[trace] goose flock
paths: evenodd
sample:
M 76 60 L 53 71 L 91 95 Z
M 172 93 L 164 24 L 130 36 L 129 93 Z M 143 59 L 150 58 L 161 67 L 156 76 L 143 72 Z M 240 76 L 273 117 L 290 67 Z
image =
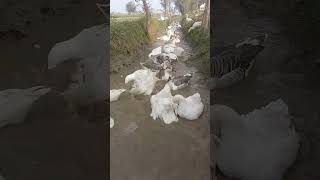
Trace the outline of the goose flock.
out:
M 94 106 L 98 102 L 105 102 L 109 98 L 110 102 L 117 101 L 123 92 L 127 92 L 134 94 L 138 94 L 151 95 L 155 86 L 158 81 L 168 81 L 169 91 L 164 91 L 161 96 L 153 95 L 153 111 L 164 114 L 165 112 L 161 110 L 162 107 L 167 108 L 165 104 L 165 98 L 169 98 L 171 103 L 176 102 L 171 95 L 171 90 L 176 90 L 184 88 L 188 85 L 193 73 L 189 73 L 183 76 L 174 77 L 172 73 L 174 72 L 174 64 L 184 53 L 184 49 L 176 45 L 180 42 L 180 35 L 176 32 L 181 27 L 179 23 L 173 23 L 168 27 L 167 32 L 168 40 L 164 40 L 166 44 L 154 49 L 149 55 L 150 61 L 145 63 L 141 63 L 142 69 L 138 70 L 133 73 L 126 76 L 125 80 L 125 84 L 133 82 L 131 90 L 123 89 L 110 90 L 109 97 L 107 93 L 107 51 L 109 26 L 105 24 L 91 27 L 83 30 L 71 39 L 55 44 L 50 51 L 48 55 L 48 74 L 52 74 L 53 79 L 50 79 L 48 84 L 24 89 L 9 89 L 0 91 L 0 105 L 2 110 L 0 116 L 0 127 L 10 124 L 21 122 L 25 119 L 25 117 L 32 107 L 34 102 L 49 92 L 53 93 L 57 93 L 63 97 L 71 108 L 75 108 L 83 106 Z M 180 116 L 176 113 L 178 106 L 173 105 L 172 110 L 176 116 Z M 114 121 L 110 116 L 110 128 L 114 125 Z M 165 118 L 163 119 L 167 124 L 173 121 L 169 121 Z M 162 116 L 151 116 L 155 119 Z M 184 108 L 179 108 L 180 111 Z
M 104 101 L 108 98 L 107 89 L 107 64 L 106 60 L 107 56 L 106 50 L 108 26 L 104 25 L 104 24 L 85 29 L 74 37 L 66 41 L 55 44 L 48 54 L 48 71 L 60 74 L 64 74 L 61 71 L 60 66 L 66 65 L 66 61 L 72 65 L 73 70 L 71 76 L 67 78 L 67 80 L 57 75 L 55 80 L 58 82 L 62 82 L 69 81 L 68 85 L 64 87 L 59 87 L 60 83 L 52 84 L 37 86 L 25 89 L 9 89 L 0 91 L 0 104 L 1 108 L 0 119 L 0 127 L 11 124 L 22 122 L 32 107 L 34 102 L 50 92 L 59 94 L 69 103 L 70 107 L 89 105 L 99 101 Z
M 157 39 L 164 41 L 164 45 L 153 49 L 148 56 L 149 60 L 141 64 L 142 68 L 125 77 L 125 84 L 131 83 L 131 89 L 112 89 L 107 95 L 107 58 L 106 47 L 109 43 L 108 36 L 108 26 L 104 25 L 95 26 L 84 30 L 74 37 L 66 41 L 58 43 L 51 49 L 48 55 L 48 70 L 53 71 L 69 61 L 73 67 L 72 76 L 67 78 L 69 85 L 63 88 L 49 85 L 44 85 L 23 89 L 8 89 L 0 91 L 0 127 L 22 122 L 32 107 L 35 101 L 49 93 L 54 89 L 69 103 L 77 106 L 86 105 L 101 101 L 107 101 L 108 97 L 110 102 L 118 101 L 123 93 L 128 92 L 135 95 L 141 94 L 150 97 L 151 111 L 150 116 L 155 120 L 159 119 L 168 124 L 179 121 L 179 117 L 189 120 L 197 120 L 201 115 L 204 108 L 199 92 L 187 97 L 177 94 L 172 96 L 172 92 L 187 88 L 193 76 L 193 72 L 180 76 L 173 76 L 175 62 L 185 55 L 184 49 L 178 46 L 180 42 L 179 28 L 181 28 L 180 23 L 172 23 L 167 29 L 166 34 Z M 241 116 L 232 108 L 222 105 L 215 105 L 210 108 L 211 117 L 217 129 L 214 136 L 217 147 L 216 153 L 217 165 L 224 174 L 233 177 L 240 178 L 244 180 L 281 180 L 286 170 L 295 160 L 299 147 L 299 137 L 292 123 L 288 108 L 284 101 L 278 99 L 264 107 Z M 213 68 L 212 74 L 216 78 L 212 85 L 212 89 L 225 87 L 238 80 L 245 78 L 252 67 L 256 56 L 265 48 L 262 44 L 268 36 L 264 35 L 246 39 L 242 42 L 214 49 Z M 164 86 L 158 93 L 153 94 L 157 81 L 166 81 Z M 189 31 L 200 26 L 201 22 L 195 22 Z M 114 127 L 115 121 L 110 115 L 110 128 Z M 61 74 L 60 69 L 56 72 Z M 56 81 L 67 81 L 59 79 Z
M 255 110 L 245 115 L 240 115 L 230 107 L 223 105 L 214 105 L 210 107 L 210 116 L 213 126 L 214 132 L 212 136 L 216 146 L 215 155 L 217 166 L 224 175 L 243 180 L 281 180 L 284 175 L 286 170 L 292 165 L 296 158 L 299 147 L 299 137 L 291 121 L 292 119 L 288 111 L 288 106 L 281 98 L 270 103 L 266 106 L 260 109 Z M 249 72 L 252 68 L 256 57 L 264 48 L 264 43 L 268 36 L 265 34 L 247 38 L 241 42 L 221 47 L 217 47 L 213 48 L 213 57 L 211 60 L 211 75 L 213 78 L 210 83 L 210 89 L 216 90 L 228 87 L 246 78 Z
M 180 57 L 184 56 L 184 49 L 178 46 L 180 39 L 179 29 L 182 28 L 180 24 L 175 22 L 170 25 L 167 28 L 166 34 L 157 39 L 164 41 L 164 45 L 153 49 L 148 56 L 149 58 L 147 62 L 141 63 L 142 69 L 139 69 L 125 77 L 125 84 L 131 83 L 131 90 L 117 89 L 110 90 L 110 102 L 118 99 L 121 94 L 126 91 L 135 95 L 143 95 L 150 96 L 151 94 L 150 100 L 152 111 L 150 115 L 154 120 L 160 119 L 166 124 L 170 124 L 179 120 L 179 117 L 189 120 L 194 120 L 199 118 L 203 111 L 204 107 L 199 93 L 195 93 L 194 95 L 187 97 L 178 94 L 174 96 L 172 95 L 172 91 L 176 91 L 187 87 L 194 74 L 193 71 L 182 76 L 174 76 L 173 73 L 175 71 L 174 64 L 178 61 Z M 165 81 L 166 83 L 162 90 L 155 94 L 153 94 L 157 81 Z M 114 126 L 114 120 L 110 117 L 110 121 L 113 120 L 111 128 Z

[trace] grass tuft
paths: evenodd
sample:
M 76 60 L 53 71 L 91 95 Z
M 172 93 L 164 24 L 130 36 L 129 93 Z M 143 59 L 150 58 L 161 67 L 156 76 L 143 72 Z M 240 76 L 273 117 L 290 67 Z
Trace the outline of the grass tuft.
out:
M 145 22 L 145 18 L 144 17 L 140 18 L 135 19 L 129 18 L 129 20 L 125 20 L 117 21 L 116 18 L 111 20 L 110 37 L 110 47 L 111 57 L 121 55 L 129 56 L 135 53 L 145 45 L 146 45 L 152 41 L 158 31 L 163 27 L 162 23 L 157 20 L 158 19 L 153 18 L 151 22 L 152 26 L 152 32 L 150 36 L 146 33 L 144 26 Z
M 195 20 L 194 22 L 186 22 L 184 17 L 182 21 L 182 30 L 184 33 L 187 41 L 190 43 L 194 53 L 191 59 L 194 62 L 198 65 L 200 70 L 206 75 L 209 76 L 210 72 L 210 36 L 208 32 L 203 32 L 201 28 L 198 28 L 188 32 L 189 28 L 191 27 L 195 21 L 200 21 L 202 16 L 199 16 L 195 17 L 190 17 Z

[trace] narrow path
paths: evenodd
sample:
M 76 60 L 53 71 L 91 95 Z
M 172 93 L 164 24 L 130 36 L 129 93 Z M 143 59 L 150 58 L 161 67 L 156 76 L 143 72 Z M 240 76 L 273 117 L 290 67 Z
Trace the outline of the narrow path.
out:
M 159 179 L 172 180 L 182 179 L 186 180 L 203 179 L 209 179 L 209 120 L 208 110 L 209 104 L 209 91 L 207 90 L 205 80 L 195 67 L 188 66 L 181 60 L 175 64 L 176 69 L 175 76 L 182 75 L 191 72 L 195 72 L 194 76 L 190 82 L 190 86 L 172 93 L 173 95 L 178 93 L 184 96 L 189 96 L 199 92 L 205 106 L 205 110 L 199 119 L 192 121 L 184 120 L 180 118 L 179 122 L 167 125 L 163 122 L 159 120 L 155 121 L 150 116 L 151 111 L 150 96 L 133 96 L 128 93 L 124 93 L 118 101 L 110 103 L 110 114 L 115 120 L 115 126 L 111 129 L 110 138 L 111 157 L 110 162 L 112 180 L 119 180 L 128 179 L 133 180 L 150 179 L 155 180 Z M 121 68 L 119 72 L 110 75 L 110 85 L 111 89 L 130 88 L 124 84 L 124 80 L 125 76 L 141 68 L 139 62 L 144 62 L 148 59 L 148 55 L 153 48 L 164 44 L 161 40 L 155 42 L 148 48 L 140 59 L 134 59 L 132 64 Z M 176 44 L 184 49 L 191 54 L 191 50 L 187 43 L 182 39 L 180 44 Z M 164 87 L 165 82 L 158 82 L 153 93 L 154 95 Z
M 317 165 L 320 161 L 320 143 L 319 139 L 320 135 L 318 131 L 320 127 L 319 120 L 319 103 L 320 97 L 317 89 L 312 88 L 315 82 L 311 80 L 307 72 L 299 71 L 289 71 L 289 66 L 286 61 L 290 55 L 290 42 L 283 30 L 285 30 L 272 19 L 267 17 L 257 16 L 249 18 L 244 12 L 242 8 L 238 5 L 236 1 L 231 0 L 227 1 L 216 1 L 214 5 L 214 41 L 217 46 L 228 43 L 234 43 L 257 32 L 269 33 L 269 37 L 266 42 L 265 50 L 258 55 L 256 65 L 246 80 L 232 87 L 216 92 L 212 92 L 211 100 L 215 104 L 223 104 L 231 107 L 242 114 L 247 113 L 255 109 L 265 105 L 274 100 L 281 98 L 288 104 L 289 112 L 295 117 L 294 122 L 302 140 L 302 146 L 301 151 L 294 166 L 288 172 L 285 179 L 292 180 L 311 179 L 313 178 L 318 179 L 320 176 Z

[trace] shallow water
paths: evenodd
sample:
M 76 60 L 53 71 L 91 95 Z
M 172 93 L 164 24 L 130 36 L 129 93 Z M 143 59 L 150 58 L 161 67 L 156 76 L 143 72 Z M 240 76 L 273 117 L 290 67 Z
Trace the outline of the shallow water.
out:
M 190 72 L 195 72 L 189 86 L 183 89 L 171 92 L 174 95 L 178 93 L 184 96 L 189 96 L 199 92 L 205 107 L 204 111 L 198 120 L 190 121 L 179 118 L 178 122 L 167 125 L 161 120 L 153 120 L 150 115 L 151 111 L 150 96 L 134 96 L 126 92 L 121 95 L 119 100 L 110 104 L 110 114 L 115 120 L 115 126 L 111 129 L 110 136 L 110 153 L 111 179 L 115 180 L 132 179 L 160 179 L 173 180 L 182 179 L 186 180 L 203 179 L 209 179 L 210 170 L 209 167 L 209 115 L 208 111 L 209 103 L 209 91 L 206 87 L 206 79 L 198 71 L 195 67 L 187 65 L 183 62 L 188 58 L 180 58 L 178 62 L 175 64 L 176 72 L 173 72 L 175 76 L 183 75 Z M 110 89 L 131 88 L 124 84 L 125 76 L 141 68 L 139 62 L 144 62 L 147 58 L 152 49 L 162 45 L 164 42 L 159 40 L 153 43 L 145 52 L 142 56 L 129 66 L 122 67 L 118 73 L 112 73 L 110 76 Z M 158 81 L 152 94 L 159 92 L 165 85 L 165 81 Z M 178 46 L 183 47 L 187 53 L 186 54 L 192 53 L 188 44 L 182 39 Z

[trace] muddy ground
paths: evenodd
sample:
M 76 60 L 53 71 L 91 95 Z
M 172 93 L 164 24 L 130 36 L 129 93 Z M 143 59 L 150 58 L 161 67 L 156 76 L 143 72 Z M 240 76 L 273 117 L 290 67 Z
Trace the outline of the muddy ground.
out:
M 150 115 L 151 111 L 150 96 L 134 96 L 128 93 L 124 93 L 118 101 L 110 103 L 110 114 L 115 120 L 115 126 L 111 129 L 110 138 L 110 159 L 111 179 L 115 180 L 132 179 L 176 180 L 181 179 L 187 180 L 202 179 L 209 179 L 210 175 L 209 162 L 209 114 L 208 110 L 209 104 L 209 91 L 206 85 L 207 79 L 197 69 L 192 63 L 184 63 L 187 58 L 180 58 L 178 63 L 175 64 L 176 71 L 173 75 L 178 76 L 191 72 L 195 72 L 194 76 L 190 82 L 190 86 L 172 93 L 173 95 L 178 94 L 189 96 L 199 91 L 205 107 L 204 111 L 199 119 L 192 121 L 185 120 L 180 118 L 179 122 L 167 125 L 163 122 L 159 120 L 154 121 Z M 112 59 L 111 68 L 113 69 L 121 64 L 127 64 L 117 70 L 117 73 L 111 73 L 110 80 L 111 89 L 131 88 L 123 83 L 126 76 L 141 68 L 140 63 L 149 60 L 148 55 L 152 49 L 164 44 L 162 41 L 157 41 L 145 49 L 137 56 L 130 57 L 130 59 Z M 187 42 L 183 40 L 178 45 L 186 50 L 187 54 L 193 54 Z M 153 93 L 154 95 L 164 87 L 165 82 L 158 82 Z M 129 60 L 130 64 L 124 63 Z
M 44 180 L 101 179 L 105 180 L 108 172 L 108 156 L 106 128 L 109 129 L 103 120 L 94 120 L 84 109 L 79 116 L 74 116 L 68 111 L 62 98 L 53 94 L 49 94 L 36 102 L 25 122 L 18 125 L 10 126 L 0 129 L 0 173 L 8 180 Z M 11 88 L 25 88 L 47 83 L 47 56 L 50 49 L 55 43 L 67 40 L 75 35 L 85 28 L 104 23 L 105 21 L 95 5 L 96 2 L 88 0 L 77 0 L 45 1 L 35 0 L 25 1 L 5 0 L 0 2 L 1 16 L 1 24 L 16 24 L 17 30 L 24 31 L 25 37 L 19 32 L 6 32 L 6 26 L 1 26 L 0 47 L 1 51 L 0 72 L 0 90 Z
M 287 36 L 288 29 L 280 24 L 274 19 L 260 13 L 251 12 L 249 13 L 234 0 L 227 1 L 215 1 L 213 11 L 214 28 L 213 35 L 215 46 L 236 42 L 257 32 L 268 33 L 269 37 L 266 42 L 265 50 L 258 55 L 256 63 L 248 78 L 242 82 L 229 88 L 219 91 L 211 92 L 211 101 L 215 104 L 222 104 L 227 105 L 233 108 L 241 114 L 247 113 L 256 108 L 259 108 L 278 98 L 282 98 L 288 105 L 290 113 L 295 117 L 294 121 L 297 130 L 301 136 L 301 149 L 296 162 L 286 175 L 285 179 L 290 180 L 312 180 L 320 178 L 320 174 L 318 166 L 320 161 L 320 133 L 319 104 L 320 96 L 319 92 L 320 86 L 319 82 L 320 72 L 319 66 L 315 62 L 319 56 L 315 53 L 307 53 L 303 51 L 303 43 L 300 49 L 295 45 L 293 50 L 292 37 Z

